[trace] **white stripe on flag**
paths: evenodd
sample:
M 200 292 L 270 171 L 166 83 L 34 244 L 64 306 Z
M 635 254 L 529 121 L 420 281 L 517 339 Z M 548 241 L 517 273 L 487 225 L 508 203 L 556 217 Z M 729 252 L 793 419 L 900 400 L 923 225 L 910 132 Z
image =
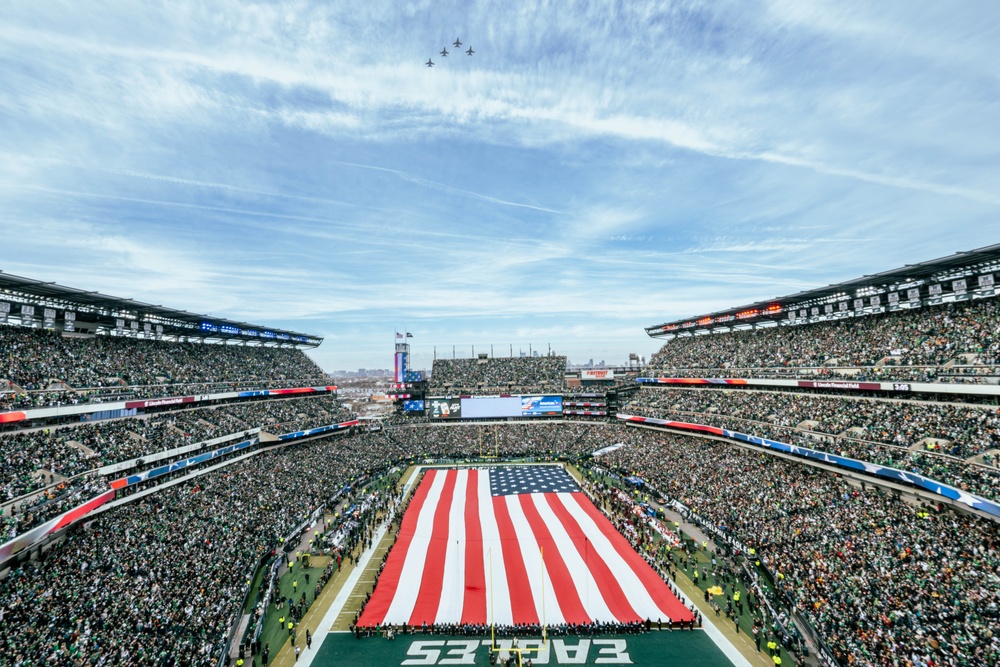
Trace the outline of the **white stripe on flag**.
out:
M 444 576 L 442 584 L 442 593 L 435 619 L 437 623 L 453 623 L 461 618 L 464 600 L 465 562 L 465 500 L 469 477 L 469 470 L 458 470 L 454 493 L 448 518 L 449 524 L 448 544 L 445 553 Z
M 483 553 L 487 592 L 487 621 L 500 625 L 513 625 L 513 618 L 498 525 L 495 517 L 489 477 L 489 472 L 484 470 L 479 475 L 478 493 L 480 520 L 483 536 Z
M 588 565 L 581 556 L 571 537 L 544 497 L 533 494 L 532 498 L 540 516 L 544 521 L 564 560 L 568 570 L 573 576 L 573 581 L 585 610 L 591 619 L 606 621 L 616 620 L 606 603 Z M 553 494 L 553 502 L 559 502 L 564 494 Z
M 567 495 L 560 494 L 558 499 L 577 521 L 593 547 L 611 570 L 636 613 L 642 618 L 656 619 L 664 615 L 651 597 L 642 582 L 629 565 L 618 553 L 591 518 L 575 500 Z M 584 502 L 590 502 L 589 499 L 583 498 Z
M 542 556 L 532 530 L 525 516 L 517 495 L 504 496 L 517 537 L 539 621 L 548 624 L 560 624 L 565 620 L 554 594 L 551 581 L 543 566 Z M 544 614 L 542 602 L 543 586 L 544 588 Z M 538 494 L 530 494 L 531 499 Z
M 409 619 L 416 601 L 425 567 L 427 552 L 433 530 L 434 514 L 441 497 L 446 475 L 445 470 L 433 470 L 426 473 L 434 475 L 428 495 L 417 518 L 417 524 L 402 568 L 398 586 L 385 617 L 385 622 L 394 623 L 407 623 Z

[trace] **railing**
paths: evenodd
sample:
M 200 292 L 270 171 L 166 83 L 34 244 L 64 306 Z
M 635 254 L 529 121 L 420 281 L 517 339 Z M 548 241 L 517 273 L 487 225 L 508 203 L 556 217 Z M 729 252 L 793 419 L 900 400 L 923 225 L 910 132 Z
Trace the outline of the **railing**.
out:
M 842 433 L 837 434 L 808 429 L 802 429 L 796 426 L 788 426 L 757 420 L 727 415 L 723 413 L 709 413 L 685 410 L 659 410 L 660 414 L 674 414 L 691 415 L 701 417 L 720 417 L 739 422 L 771 428 L 778 428 L 793 431 L 802 437 L 816 440 L 815 436 L 820 436 L 820 440 L 824 442 L 828 439 L 832 441 L 841 440 L 869 446 L 873 445 L 890 448 L 911 454 L 916 453 L 942 459 L 952 463 L 982 468 L 993 473 L 1000 474 L 1000 469 L 994 466 L 934 450 L 923 449 L 915 450 L 907 446 L 860 438 L 853 438 Z M 660 409 L 635 406 L 633 407 L 642 412 L 650 412 Z
M 906 485 L 945 499 L 950 503 L 959 503 L 978 512 L 994 521 L 1000 521 L 1000 504 L 982 497 L 967 493 L 963 490 L 917 473 L 904 471 L 890 466 L 868 462 L 805 447 L 767 439 L 714 426 L 619 414 L 618 419 L 629 423 L 640 424 L 698 434 L 720 437 L 766 449 L 796 456 L 821 464 L 838 467 L 883 481 Z
M 0 411 L 48 407 L 58 407 L 71 404 L 78 405 L 100 405 L 112 398 L 156 398 L 180 393 L 189 394 L 211 393 L 215 390 L 237 391 L 287 386 L 291 383 L 307 386 L 319 383 L 326 384 L 330 379 L 321 377 L 309 377 L 305 378 L 247 378 L 225 381 L 194 383 L 164 383 L 140 385 L 126 385 L 122 384 L 91 387 L 48 389 L 35 389 L 16 392 L 10 389 L 0 392 Z M 50 394 L 54 396 L 66 395 L 66 400 L 38 404 L 33 399 Z M 19 403 L 23 396 L 32 399 L 25 404 Z
M 643 371 L 673 377 L 721 377 L 784 379 L 803 379 L 830 378 L 867 381 L 920 380 L 927 382 L 949 383 L 956 382 L 995 384 L 1000 380 L 1000 366 L 993 364 L 957 364 L 953 366 L 939 365 L 897 365 L 893 364 L 875 365 L 786 366 L 750 367 L 737 366 L 729 367 L 712 366 L 708 367 L 689 366 L 685 367 L 658 366 L 650 364 Z

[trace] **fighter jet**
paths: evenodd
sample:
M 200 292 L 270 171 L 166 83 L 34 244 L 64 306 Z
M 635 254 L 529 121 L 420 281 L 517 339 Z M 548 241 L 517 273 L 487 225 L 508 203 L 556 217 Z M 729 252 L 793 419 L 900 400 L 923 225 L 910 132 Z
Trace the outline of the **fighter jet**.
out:
M 470 46 L 466 52 L 467 56 L 471 56 L 475 53 L 471 46 Z
M 426 61 L 426 66 L 429 68 L 434 66 L 434 65 L 433 61 L 429 58 L 427 62 Z
M 462 44 L 459 38 L 456 38 L 455 42 L 453 44 L 455 48 L 459 48 Z
M 446 48 L 443 48 L 440 54 L 443 57 L 447 57 L 449 53 Z

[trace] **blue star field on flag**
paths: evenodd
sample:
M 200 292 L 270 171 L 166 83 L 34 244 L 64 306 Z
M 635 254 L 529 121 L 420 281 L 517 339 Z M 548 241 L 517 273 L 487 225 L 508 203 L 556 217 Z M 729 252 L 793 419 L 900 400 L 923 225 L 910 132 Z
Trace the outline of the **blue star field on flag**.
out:
M 562 466 L 511 466 L 490 469 L 490 487 L 492 496 L 500 496 L 537 493 L 564 493 L 580 491 L 579 487 L 570 474 Z

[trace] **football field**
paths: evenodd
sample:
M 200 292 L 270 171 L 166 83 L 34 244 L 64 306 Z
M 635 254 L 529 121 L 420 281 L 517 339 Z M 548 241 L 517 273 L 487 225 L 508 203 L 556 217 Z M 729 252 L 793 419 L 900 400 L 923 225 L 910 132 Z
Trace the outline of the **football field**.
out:
M 688 631 L 653 631 L 646 634 L 584 637 L 558 637 L 549 639 L 547 648 L 530 656 L 533 665 L 682 665 L 690 667 L 726 667 L 732 664 L 703 630 Z M 330 633 L 311 662 L 314 667 L 339 667 L 345 665 L 360 667 L 388 667 L 416 665 L 488 665 L 489 637 L 455 637 L 414 635 L 398 636 L 392 641 L 379 637 L 356 639 L 352 633 Z M 537 646 L 542 640 L 519 638 L 519 647 Z M 511 639 L 498 640 L 498 646 L 510 646 Z
M 395 640 L 376 635 L 358 638 L 346 631 L 354 601 L 365 595 L 359 577 L 378 568 L 377 543 L 390 538 L 384 525 L 330 604 L 316 625 L 312 649 L 301 644 L 298 660 L 287 643 L 273 665 L 285 667 L 299 662 L 303 667 L 345 665 L 490 665 L 490 636 L 451 635 L 444 626 L 534 625 L 545 624 L 551 633 L 544 645 L 539 637 L 520 636 L 518 647 L 539 649 L 521 654 L 535 665 L 598 664 L 750 666 L 745 657 L 711 624 L 695 629 L 669 629 L 671 619 L 688 627 L 692 615 L 680 593 L 666 585 L 597 507 L 562 466 L 434 467 L 412 470 L 405 488 L 414 490 L 377 583 L 357 623 L 362 629 L 392 624 L 396 629 Z M 654 629 L 661 620 L 665 629 L 636 634 L 562 635 L 557 625 L 591 622 L 631 623 L 649 618 Z M 498 636 L 495 646 L 501 659 L 506 658 L 513 639 Z M 433 634 L 433 625 L 442 626 L 441 634 Z M 410 634 L 402 633 L 403 624 L 410 626 Z

